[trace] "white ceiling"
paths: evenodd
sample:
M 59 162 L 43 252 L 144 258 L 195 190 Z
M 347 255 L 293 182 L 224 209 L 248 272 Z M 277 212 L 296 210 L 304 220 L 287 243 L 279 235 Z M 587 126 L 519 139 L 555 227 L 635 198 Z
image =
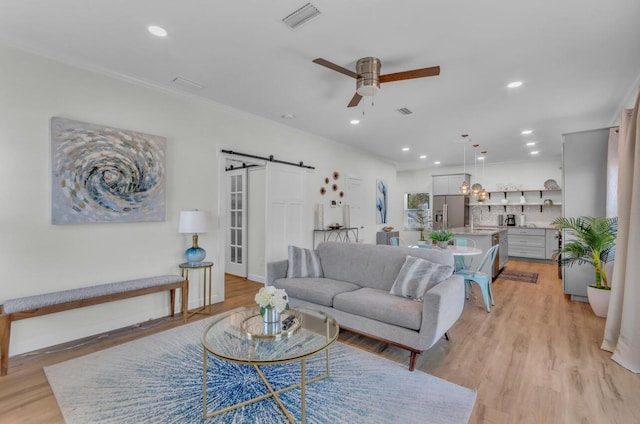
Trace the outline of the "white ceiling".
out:
M 81 66 L 189 93 L 336 141 L 362 148 L 396 163 L 399 169 L 428 168 L 438 159 L 444 166 L 461 164 L 463 147 L 459 135 L 465 133 L 487 153 L 487 163 L 531 159 L 525 141 L 536 141 L 540 159 L 559 156 L 561 133 L 610 126 L 640 84 L 640 0 L 482 0 L 350 0 L 313 0 L 322 14 L 292 31 L 281 19 L 305 4 L 306 0 L 245 0 L 239 1 L 169 0 L 0 0 L 0 42 Z M 439 65 L 441 76 L 382 84 L 373 106 L 366 96 L 357 108 L 345 107 L 355 92 L 355 80 L 311 62 L 318 56 L 354 71 L 356 59 L 366 56 L 381 58 L 383 74 Z M 171 82 L 177 76 L 203 84 L 203 90 L 182 89 Z M 161 40 L 145 30 L 151 24 L 163 26 L 170 34 Z M 516 80 L 525 82 L 520 89 L 507 89 L 506 83 Z M 405 107 L 415 112 L 405 117 L 395 110 Z M 532 136 L 520 136 L 522 129 L 534 129 Z M 348 123 L 353 117 L 362 120 L 358 127 Z M 283 114 L 295 114 L 295 119 L 282 119 Z

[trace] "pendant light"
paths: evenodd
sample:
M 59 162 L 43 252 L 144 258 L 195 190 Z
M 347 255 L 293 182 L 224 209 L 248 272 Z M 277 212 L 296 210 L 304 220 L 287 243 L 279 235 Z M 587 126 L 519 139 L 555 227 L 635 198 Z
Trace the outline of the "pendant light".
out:
M 485 175 L 485 169 L 486 155 L 487 151 L 483 151 L 481 152 L 482 158 L 482 166 L 483 180 L 486 184 Z M 482 202 L 483 201 L 487 198 L 488 194 L 484 187 L 483 187 L 478 194 L 478 200 Z
M 466 143 L 468 135 L 469 134 L 463 134 L 461 135 L 463 142 L 463 176 L 466 175 Z M 470 188 L 465 176 L 465 178 L 459 189 L 459 192 L 464 195 L 470 194 L 469 193 Z
M 477 182 L 478 181 L 477 174 L 477 149 L 479 146 L 479 144 L 475 144 L 473 145 L 474 149 L 474 175 L 476 179 L 476 183 L 474 183 L 471 187 L 471 193 L 469 194 L 475 198 L 477 198 L 479 193 L 482 189 L 482 185 Z

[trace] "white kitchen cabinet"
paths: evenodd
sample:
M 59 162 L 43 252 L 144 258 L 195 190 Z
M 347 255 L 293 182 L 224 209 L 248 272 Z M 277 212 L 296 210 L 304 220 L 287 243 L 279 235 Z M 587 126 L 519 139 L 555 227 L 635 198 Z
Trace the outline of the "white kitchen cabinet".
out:
M 460 194 L 459 188 L 465 180 L 469 185 L 470 181 L 470 174 L 455 174 L 437 175 L 433 175 L 432 184 L 432 195 L 445 195 Z
M 562 152 L 563 200 L 563 216 L 567 218 L 583 216 L 602 217 L 606 215 L 607 177 L 607 160 L 608 152 L 609 128 L 600 129 L 567 134 L 563 134 Z M 572 300 L 587 301 L 587 285 L 595 283 L 595 274 L 592 264 L 575 265 L 562 267 L 564 293 L 569 294 Z M 571 239 L 570 231 L 563 229 L 563 243 Z
M 508 241 L 509 256 L 539 259 L 546 259 L 546 229 L 530 228 L 508 228 Z

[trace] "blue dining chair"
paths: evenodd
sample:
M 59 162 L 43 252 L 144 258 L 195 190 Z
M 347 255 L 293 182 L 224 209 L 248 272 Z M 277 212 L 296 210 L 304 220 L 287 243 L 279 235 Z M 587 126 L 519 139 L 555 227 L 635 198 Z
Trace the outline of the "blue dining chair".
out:
M 485 254 L 475 270 L 469 270 L 463 269 L 456 272 L 464 277 L 465 291 L 466 298 L 469 299 L 469 289 L 471 282 L 475 282 L 481 289 L 485 306 L 488 312 L 490 312 L 490 307 L 489 302 L 495 306 L 491 285 L 492 277 L 491 273 L 493 268 L 493 264 L 496 259 L 498 250 L 500 246 L 498 244 L 491 247 Z M 487 262 L 489 262 L 489 273 L 483 272 L 481 271 Z
M 399 246 L 399 237 L 390 237 L 389 240 L 391 245 L 394 246 Z
M 469 261 L 466 260 L 465 256 L 454 256 L 454 262 L 456 273 L 464 269 L 469 270 L 473 262 L 473 258 L 469 258 Z M 472 239 L 461 237 L 453 237 L 453 244 L 457 246 L 472 247 L 476 247 L 476 242 Z

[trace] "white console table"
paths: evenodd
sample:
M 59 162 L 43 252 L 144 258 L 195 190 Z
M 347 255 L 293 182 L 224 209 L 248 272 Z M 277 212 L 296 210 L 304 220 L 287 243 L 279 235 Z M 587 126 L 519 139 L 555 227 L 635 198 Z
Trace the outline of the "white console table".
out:
M 314 249 L 318 242 L 323 241 L 329 241 L 344 242 L 348 243 L 352 242 L 357 243 L 358 241 L 358 227 L 351 227 L 349 228 L 331 229 L 317 230 L 313 230 L 313 237 Z

